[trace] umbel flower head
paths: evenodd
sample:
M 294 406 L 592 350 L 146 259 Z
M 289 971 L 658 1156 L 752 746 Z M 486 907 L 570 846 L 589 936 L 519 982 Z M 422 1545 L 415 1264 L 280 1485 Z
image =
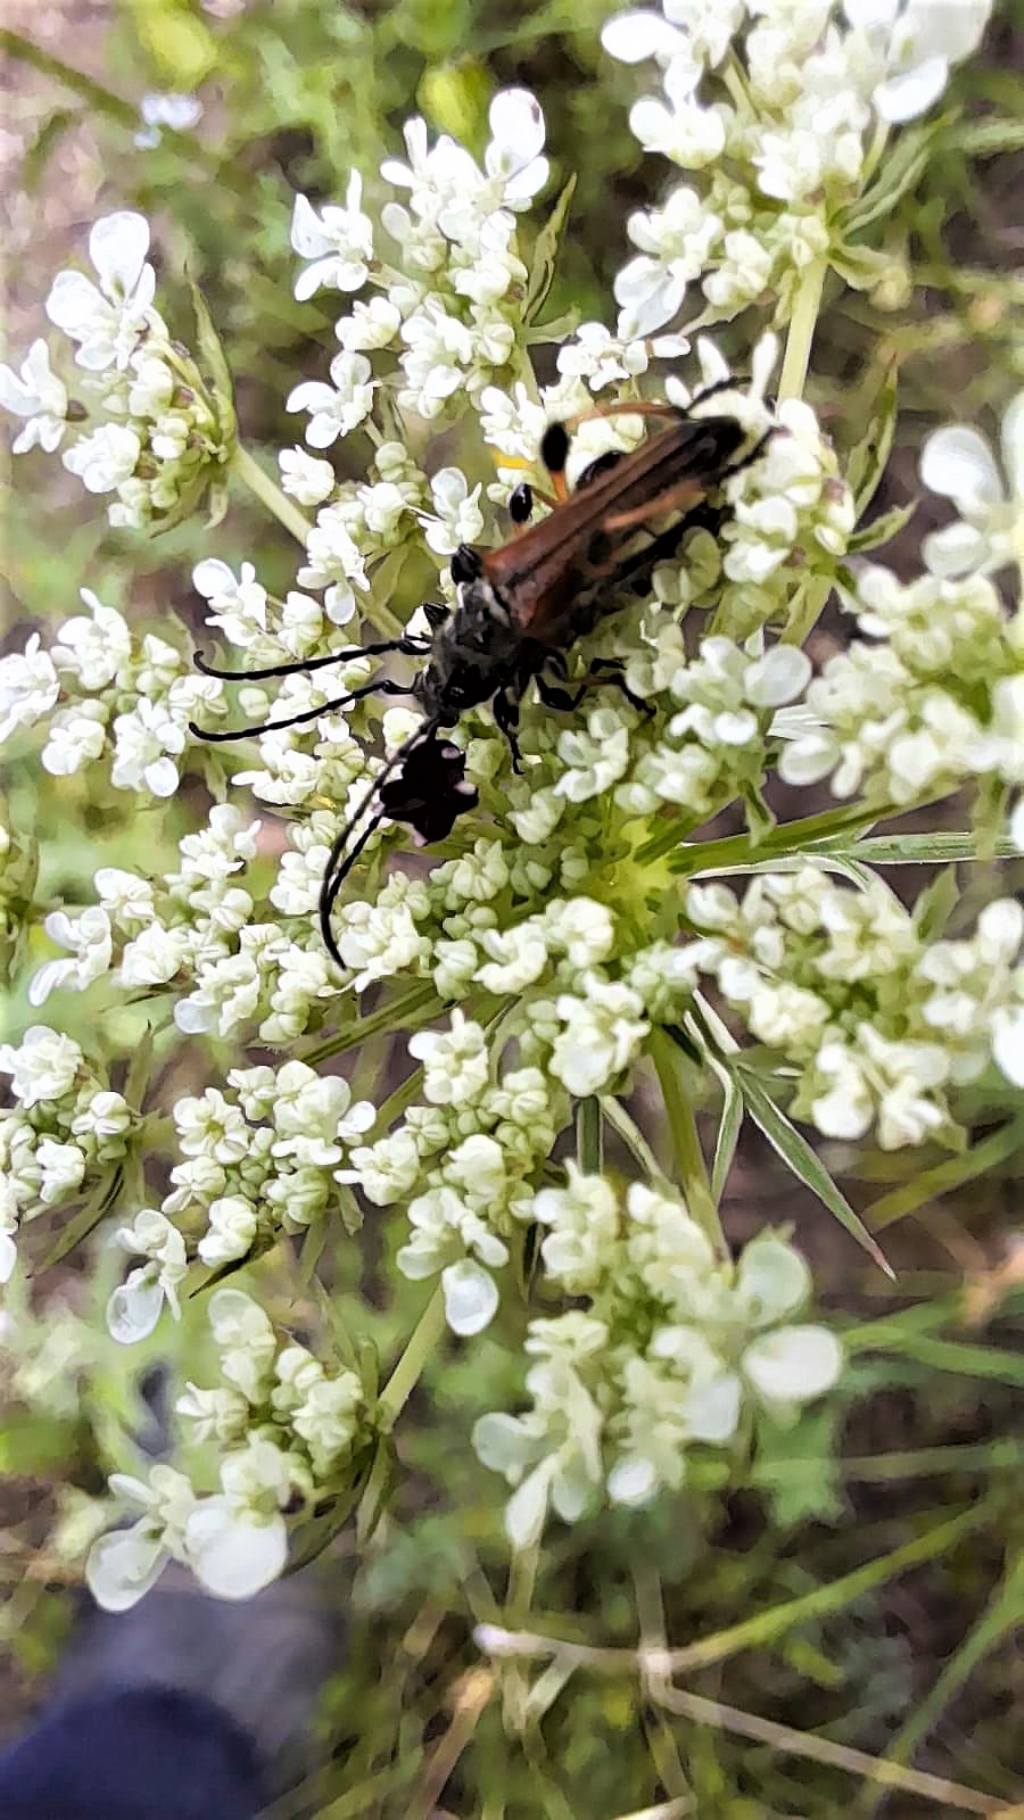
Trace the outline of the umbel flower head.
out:
M 99 766 L 104 785 L 152 804 L 199 775 L 213 805 L 182 837 L 170 865 L 98 866 L 84 902 L 46 906 L 31 1003 L 68 991 L 122 993 L 160 1006 L 160 1042 L 189 1046 L 189 1088 L 163 1099 L 170 1068 L 127 1104 L 77 1043 L 40 1024 L 0 1052 L 16 1103 L 1 1123 L 0 1266 L 11 1271 L 26 1223 L 123 1175 L 139 1192 L 117 1210 L 107 1324 L 120 1344 L 168 1331 L 194 1284 L 205 1287 L 217 1368 L 180 1392 L 181 1463 L 111 1483 L 133 1526 L 99 1539 L 87 1572 L 101 1602 L 123 1608 L 175 1558 L 224 1597 L 244 1597 L 284 1569 L 290 1527 L 351 1507 L 441 1322 L 466 1347 L 524 1330 L 522 1404 L 480 1418 L 476 1452 L 509 1486 L 506 1529 L 518 1547 L 606 1503 L 628 1511 L 679 1489 L 705 1450 L 739 1471 L 764 1424 L 786 1425 L 840 1380 L 843 1353 L 787 1232 L 762 1230 L 732 1259 L 683 1103 L 697 1077 L 726 1158 L 744 1105 L 833 1212 L 843 1203 L 802 1134 L 886 1149 L 960 1147 L 978 1106 L 1002 1108 L 1024 1082 L 1022 915 L 1001 896 L 946 932 L 947 886 L 908 908 L 856 847 L 860 829 L 970 787 L 968 850 L 991 852 L 1024 785 L 1024 636 L 993 583 L 1017 552 L 1017 405 L 1004 424 L 1004 477 L 973 434 L 940 429 L 925 454 L 926 475 L 960 513 L 938 569 L 907 580 L 869 564 L 847 461 L 801 393 L 825 274 L 872 285 L 891 256 L 846 230 L 859 209 L 879 220 L 885 136 L 937 99 L 988 10 L 971 5 L 943 48 L 925 2 L 755 7 L 667 2 L 608 22 L 609 52 L 640 72 L 631 125 L 656 162 L 607 314 L 570 334 L 543 314 L 558 217 L 522 227 L 550 179 L 541 107 L 520 88 L 494 96 L 481 158 L 415 119 L 380 172 L 384 206 L 359 173 L 340 172 L 334 196 L 294 202 L 295 297 L 337 315 L 333 358 L 313 352 L 285 401 L 301 429 L 278 454 L 281 490 L 240 451 L 211 325 L 199 324 L 206 375 L 173 345 L 155 308 L 147 224 L 132 214 L 96 226 L 92 278 L 61 274 L 49 304 L 73 351 L 54 375 L 38 344 L 4 384 L 22 447 L 58 448 L 89 490 L 113 492 L 115 525 L 165 525 L 227 458 L 297 538 L 295 573 L 275 595 L 254 553 L 203 551 L 192 585 L 225 656 L 194 669 L 172 615 L 150 632 L 96 593 L 0 662 L 0 731 L 60 779 Z M 512 489 L 532 488 L 535 526 L 552 508 L 541 444 L 552 419 L 566 424 L 568 486 L 622 479 L 621 461 L 661 427 L 641 410 L 594 411 L 659 403 L 698 437 L 704 417 L 736 424 L 736 456 L 615 530 L 622 587 L 588 591 L 601 543 L 576 551 L 546 697 L 480 703 L 417 744 L 418 712 L 374 693 L 382 626 L 406 633 L 387 680 L 404 688 L 444 613 L 465 607 L 466 542 L 487 550 L 510 540 Z M 303 1280 L 303 1328 L 287 1332 L 257 1298 L 286 1279 L 298 1237 L 305 1269 L 357 1240 L 360 1220 L 373 1220 L 405 1294 L 432 1298 L 380 1400 L 372 1372 L 356 1373 Z M 817 671 L 801 643 L 833 593 L 855 635 Z M 226 732 L 224 672 L 237 671 L 241 747 L 200 745 L 197 730 Z M 677 1112 L 656 1151 L 632 1116 L 660 1088 Z M 744 313 L 756 326 L 732 367 L 714 327 Z M 388 1061 L 400 1084 L 355 1090 L 338 1057 L 355 1048 L 360 1082 Z M 340 853 L 346 862 L 325 947 L 316 912 Z M 604 1124 L 621 1139 L 618 1173 L 598 1166 Z M 409 577 L 426 573 L 430 610 L 407 614 Z M 791 822 L 776 821 L 773 774 L 796 796 Z M 20 883 L 6 895 L 11 925 L 28 920 Z M 519 711 L 517 770 L 500 728 Z M 556 551 L 565 513 L 538 540 Z

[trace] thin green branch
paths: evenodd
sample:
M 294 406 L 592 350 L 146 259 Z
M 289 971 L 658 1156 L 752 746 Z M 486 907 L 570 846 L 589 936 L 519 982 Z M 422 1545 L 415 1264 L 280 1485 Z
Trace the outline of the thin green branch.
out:
M 307 519 L 242 445 L 237 444 L 231 459 L 231 469 L 253 494 L 304 548 L 311 528 Z

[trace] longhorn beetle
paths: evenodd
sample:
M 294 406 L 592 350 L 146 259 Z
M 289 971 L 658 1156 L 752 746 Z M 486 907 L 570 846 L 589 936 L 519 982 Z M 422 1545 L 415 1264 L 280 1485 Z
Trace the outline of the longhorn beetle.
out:
M 381 676 L 322 705 L 285 719 L 218 732 L 191 731 L 204 740 L 221 742 L 306 724 L 372 695 L 412 697 L 423 708 L 423 722 L 386 762 L 339 833 L 330 851 L 319 899 L 319 924 L 329 954 L 342 965 L 330 922 L 341 887 L 367 842 L 384 818 L 409 823 L 422 843 L 444 839 L 459 815 L 476 805 L 478 794 L 465 777 L 465 755 L 441 735 L 469 709 L 489 700 L 519 770 L 519 701 L 532 680 L 542 703 L 556 709 L 572 709 L 593 686 L 614 686 L 642 709 L 627 687 L 621 662 L 596 662 L 571 695 L 563 686 L 568 676 L 563 653 L 615 606 L 617 590 L 626 582 L 640 587 L 655 563 L 673 555 L 686 531 L 699 525 L 716 530 L 726 510 L 708 498 L 728 477 L 756 460 L 772 431 L 736 460 L 747 434 L 734 416 L 701 416 L 667 403 L 630 401 L 586 415 L 645 414 L 668 422 L 630 454 L 609 450 L 583 470 L 571 495 L 565 478 L 570 426 L 553 422 L 542 437 L 540 454 L 553 482 L 550 515 L 493 550 L 481 553 L 461 545 L 450 566 L 459 593 L 456 607 L 426 605 L 430 635 L 411 634 L 306 660 L 242 672 L 218 669 L 195 653 L 201 673 L 224 679 L 261 680 L 314 671 L 356 658 L 400 653 L 426 660 L 409 685 Z M 531 516 L 535 491 L 524 483 L 513 490 L 509 513 L 520 526 Z M 737 383 L 730 379 L 707 389 L 693 404 Z

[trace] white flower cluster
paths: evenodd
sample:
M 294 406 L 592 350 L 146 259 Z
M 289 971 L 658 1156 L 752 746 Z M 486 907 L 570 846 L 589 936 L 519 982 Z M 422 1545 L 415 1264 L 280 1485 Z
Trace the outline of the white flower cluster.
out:
M 190 510 L 212 475 L 230 456 L 234 430 L 230 411 L 211 394 L 189 354 L 180 352 L 154 305 L 155 272 L 148 260 L 150 229 L 143 216 L 125 210 L 100 219 L 90 233 L 89 251 L 97 282 L 69 268 L 55 276 L 46 304 L 48 318 L 75 346 L 77 396 L 69 396 L 68 384 L 52 371 L 46 342 L 34 341 L 19 373 L 0 365 L 0 406 L 25 421 L 13 445 L 16 454 L 36 446 L 53 453 L 72 431 L 61 460 L 90 493 L 117 495 L 107 514 L 113 525 L 137 528 L 168 525 Z
M 215 1443 L 220 1490 L 197 1495 L 189 1476 L 163 1463 L 152 1468 L 147 1482 L 122 1473 L 111 1476 L 110 1489 L 121 1504 L 139 1513 L 133 1526 L 103 1535 L 91 1547 L 85 1571 L 93 1594 L 106 1610 L 126 1611 L 154 1584 L 171 1558 L 187 1564 L 209 1592 L 226 1599 L 248 1598 L 280 1574 L 287 1561 L 286 1511 L 301 1507 L 330 1485 L 347 1462 L 359 1429 L 363 1394 L 359 1379 L 350 1371 L 328 1372 L 307 1348 L 291 1340 L 282 1345 L 265 1311 L 240 1290 L 220 1288 L 209 1299 L 210 1322 L 219 1352 L 222 1383 L 210 1390 L 189 1384 L 176 1407 L 193 1444 Z
M 8 1075 L 15 1106 L 0 1112 L 0 1282 L 8 1281 L 16 1261 L 16 1236 L 20 1222 L 78 1199 L 125 1158 L 140 1119 L 121 1094 L 110 1089 L 104 1076 L 86 1060 L 81 1048 L 71 1038 L 47 1026 L 37 1025 L 28 1028 L 19 1044 L 0 1044 L 0 1073 Z
M 514 1483 L 508 1530 L 519 1546 L 538 1538 L 549 1506 L 570 1520 L 601 1499 L 633 1506 L 680 1484 L 693 1447 L 740 1449 L 761 1409 L 781 1420 L 836 1381 L 841 1350 L 827 1329 L 798 1319 L 811 1291 L 806 1267 L 781 1235 L 761 1233 L 733 1265 L 659 1173 L 638 1131 L 630 1150 L 642 1180 L 623 1188 L 571 1168 L 568 1188 L 551 1189 L 553 1149 L 581 1099 L 632 1129 L 617 1100 L 645 1075 L 660 1026 L 722 1030 L 696 992 L 710 980 L 739 1034 L 764 1047 L 787 1110 L 825 1135 L 896 1147 L 955 1139 L 961 1086 L 1024 1086 L 1024 911 L 1008 900 L 984 908 L 971 935 L 937 940 L 929 900 L 910 913 L 880 884 L 837 885 L 824 863 L 769 870 L 765 778 L 865 795 L 868 810 L 921 805 L 973 778 L 986 785 L 990 820 L 1024 784 L 1024 645 L 987 575 L 1021 559 L 1019 399 L 1003 424 L 1006 486 L 975 433 L 941 429 L 925 450 L 925 481 L 954 502 L 959 522 L 927 545 L 931 572 L 915 582 L 848 566 L 857 512 L 837 454 L 799 390 L 826 264 L 844 274 L 847 205 L 879 192 L 888 128 L 931 104 L 983 25 L 989 6 L 968 0 L 941 45 L 930 0 L 671 0 L 609 22 L 605 43 L 628 63 L 654 59 L 661 85 L 632 115 L 641 142 L 695 175 L 628 226 L 637 253 L 618 278 L 618 330 L 587 322 L 558 352 L 556 383 L 539 388 L 530 365 L 545 279 L 523 260 L 516 219 L 547 182 L 542 113 L 520 89 L 495 97 L 483 165 L 417 120 L 382 179 L 402 194 L 374 221 L 353 175 L 342 205 L 295 202 L 299 300 L 335 290 L 352 299 L 329 376 L 294 389 L 309 446 L 282 450 L 276 510 L 303 544 L 293 591 L 273 599 L 251 563 L 199 562 L 192 581 L 242 672 L 317 659 L 396 615 L 399 574 L 432 563 L 449 606 L 460 596 L 444 566 L 463 542 L 485 546 L 509 535 L 496 510 L 524 478 L 545 507 L 541 436 L 552 417 L 570 421 L 569 485 L 598 457 L 638 446 L 652 423 L 637 411 L 578 418 L 602 392 L 631 407 L 652 364 L 690 351 L 674 320 L 699 280 L 703 324 L 764 301 L 791 330 L 775 403 L 776 337 L 760 336 L 743 379 L 698 335 L 692 383 L 658 382 L 672 405 L 739 421 L 744 452 L 631 602 L 566 647 L 564 683 L 585 690 L 570 718 L 524 701 L 517 774 L 487 706 L 464 714 L 454 732 L 480 805 L 458 818 L 442 851 L 395 867 L 408 835 L 384 819 L 368 833 L 332 915 L 341 966 L 328 956 L 315 918 L 322 882 L 340 834 L 416 718 L 344 698 L 372 675 L 370 658 L 240 684 L 238 719 L 267 729 L 226 775 L 285 815 L 253 871 L 261 825 L 218 805 L 164 877 L 100 867 L 92 905 L 46 916 L 60 950 L 30 982 L 32 1003 L 112 974 L 121 989 L 169 997 L 181 1036 L 270 1049 L 173 1105 L 169 1192 L 117 1226 L 128 1269 L 107 1310 L 117 1340 L 141 1338 L 177 1300 L 190 1257 L 219 1272 L 326 1217 L 351 1188 L 402 1225 L 398 1270 L 439 1284 L 450 1329 L 468 1338 L 492 1322 L 530 1224 L 543 1226 L 543 1289 L 558 1312 L 529 1326 L 531 1411 L 478 1424 L 479 1454 Z M 174 1556 L 224 1596 L 244 1596 L 283 1569 L 287 1511 L 344 1490 L 359 1443 L 361 1384 L 280 1337 L 255 1301 L 222 1288 L 209 1301 L 223 1381 L 180 1402 L 194 1442 L 219 1458 L 219 1490 L 202 1494 L 170 1466 L 114 1486 L 139 1519 L 92 1550 L 89 1579 L 104 1604 L 128 1605 Z M 146 224 L 116 215 L 92 236 L 100 287 L 62 273 L 49 314 L 72 335 L 106 418 L 68 451 L 91 486 L 105 451 L 123 522 L 173 513 L 234 437 L 219 392 L 213 428 L 164 420 L 205 409 L 154 311 Z M 85 593 L 88 612 L 0 663 L 0 737 L 47 720 L 44 768 L 61 777 L 108 751 L 114 786 L 169 797 L 183 769 L 189 718 L 212 727 L 226 712 L 221 682 L 187 673 L 179 651 Z M 41 1026 L 4 1055 L 18 1105 L 1 1128 L 15 1186 L 4 1231 L 123 1155 L 135 1114 L 87 1074 L 78 1047 Z M 362 993 L 374 993 L 369 1035 L 405 1033 L 413 1066 L 389 1117 L 311 1064 L 360 1033 Z M 56 448 L 77 416 L 38 345 L 3 394 L 26 422 L 18 443 Z M 741 897 L 718 883 L 681 887 L 671 867 L 701 863 L 692 831 L 731 813 L 741 864 L 763 868 Z M 794 640 L 836 587 L 863 637 L 816 675 Z M 424 429 L 462 417 L 496 459 L 497 472 L 433 464 Z M 2 938 L 13 945 L 26 920 L 25 858 L 8 842 Z M 325 450 L 360 429 L 371 451 L 364 479 L 339 482 Z
M 768 873 L 752 881 L 741 903 L 724 885 L 695 885 L 689 890 L 686 913 L 704 937 L 699 959 L 755 1040 L 776 1051 L 796 1080 L 791 1111 L 831 1138 L 860 1139 L 875 1127 L 882 1149 L 896 1149 L 954 1135 L 948 1097 L 953 1087 L 977 1080 L 992 1061 L 1014 1086 L 1024 1086 L 1024 908 L 1008 898 L 987 905 L 971 939 L 926 941 L 915 918 L 876 877 L 860 891 L 833 883 L 823 869 L 811 864 L 791 873 Z
M 833 1333 L 821 1326 L 793 1322 L 812 1291 L 808 1266 L 780 1234 L 765 1231 L 746 1246 L 735 1267 L 718 1261 L 709 1240 L 676 1194 L 634 1183 L 623 1201 L 606 1178 L 583 1174 L 570 1163 L 566 1189 L 546 1189 L 536 1197 L 535 1216 L 548 1231 L 540 1249 L 546 1279 L 560 1291 L 585 1301 L 587 1306 L 530 1324 L 525 1351 L 535 1359 L 525 1381 L 534 1405 L 525 1416 L 487 1415 L 476 1423 L 473 1440 L 481 1459 L 516 1487 L 505 1514 L 509 1538 L 520 1549 L 538 1541 L 550 1508 L 571 1523 L 606 1495 L 615 1504 L 643 1506 L 663 1487 L 678 1489 L 685 1477 L 688 1453 L 697 1445 L 727 1447 L 736 1442 L 747 1406 L 759 1406 L 783 1422 L 834 1384 L 841 1368 L 841 1348 Z
M 700 280 L 705 300 L 701 320 L 727 319 L 768 296 L 788 315 L 795 286 L 808 268 L 844 258 L 842 210 L 858 198 L 879 170 L 887 127 L 913 119 L 939 100 L 952 64 L 969 55 L 979 42 L 991 9 L 989 0 L 799 0 L 663 0 L 663 9 L 619 12 L 604 28 L 603 43 L 611 55 L 628 64 L 654 63 L 658 90 L 635 102 L 630 127 L 645 151 L 661 155 L 689 175 L 654 209 L 635 212 L 627 228 L 637 253 L 615 281 L 621 343 L 656 333 L 678 316 L 689 288 Z M 881 277 L 886 261 L 857 249 L 870 283 Z M 845 276 L 856 278 L 854 263 L 847 258 Z
M 230 804 L 212 808 L 206 829 L 184 837 L 180 845 L 180 868 L 159 882 L 118 868 L 100 867 L 93 877 L 99 901 L 74 916 L 60 910 L 46 916 L 46 932 L 70 954 L 43 964 L 29 984 L 29 1000 L 40 1006 L 55 988 L 82 990 L 113 969 L 116 983 L 126 989 L 158 991 L 201 967 L 232 956 L 232 944 L 253 914 L 253 899 L 233 877 L 255 854 L 260 823 L 250 823 Z
M 196 713 L 215 719 L 225 712 L 223 684 L 194 672 L 178 648 L 152 632 L 136 638 L 121 612 L 101 602 L 90 589 L 80 590 L 87 612 L 65 620 L 50 648 L 43 647 L 38 634 L 32 634 L 24 651 L 11 653 L 0 660 L 0 745 L 20 729 L 46 723 L 47 736 L 42 755 L 42 766 L 54 777 L 68 776 L 107 754 L 110 761 L 110 780 L 115 788 L 166 799 L 177 791 L 189 739 L 188 722 Z
M 519 89 L 497 95 L 490 109 L 490 136 L 482 171 L 468 152 L 445 134 L 431 147 L 423 120 L 411 120 L 404 129 L 408 163 L 389 158 L 380 169 L 384 181 L 407 197 L 387 204 L 380 217 L 394 265 L 375 252 L 374 224 L 361 208 L 362 186 L 357 173 L 351 177 L 344 207 L 329 205 L 318 215 L 304 196 L 296 198 L 291 244 L 308 263 L 294 287 L 300 300 L 328 287 L 351 295 L 370 282 L 378 292 L 335 325 L 341 349 L 330 366 L 330 383 L 307 381 L 292 392 L 287 408 L 311 413 L 306 441 L 315 449 L 324 449 L 362 424 L 371 412 L 376 384 L 370 354 L 396 350 L 402 375 L 398 406 L 429 420 L 440 416 L 455 393 L 474 397 L 514 357 L 527 272 L 517 248 L 515 212 L 527 208 L 548 179 L 543 115 L 533 95 Z
M 845 603 L 868 639 L 829 659 L 807 690 L 805 703 L 791 723 L 783 715 L 775 729 L 787 739 L 777 767 L 785 782 L 806 786 L 828 776 L 836 796 L 863 793 L 868 799 L 900 808 L 952 792 L 965 781 L 992 779 L 1018 790 L 1024 783 L 1024 618 L 1008 616 L 992 583 L 982 574 L 951 578 L 927 575 L 905 584 L 882 566 L 865 567 Z

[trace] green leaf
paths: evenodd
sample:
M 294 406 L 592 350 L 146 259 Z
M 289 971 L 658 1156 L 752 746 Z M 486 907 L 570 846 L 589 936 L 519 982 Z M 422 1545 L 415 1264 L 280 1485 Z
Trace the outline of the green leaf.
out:
M 120 1168 L 115 1168 L 98 1184 L 95 1190 L 75 1216 L 64 1225 L 53 1244 L 39 1263 L 32 1268 L 30 1275 L 37 1277 L 62 1260 L 98 1226 L 110 1211 L 117 1199 L 121 1189 L 122 1175 Z
M 853 290 L 859 291 L 871 289 L 883 279 L 893 266 L 892 256 L 887 252 L 861 245 L 844 245 L 830 252 L 830 261 L 833 268 Z
M 855 531 L 847 544 L 848 554 L 862 554 L 888 543 L 909 523 L 917 509 L 919 501 L 915 499 L 904 505 L 895 507 L 871 520 L 869 524 Z
M 535 345 L 562 341 L 574 333 L 578 327 L 581 319 L 581 311 L 573 305 L 559 316 L 542 323 L 536 324 L 526 330 L 524 340 L 526 345 Z
M 866 838 L 849 844 L 830 840 L 808 843 L 806 851 L 828 853 L 872 865 L 913 865 L 1019 857 L 1019 851 L 1010 837 L 1001 837 L 992 854 L 980 854 L 977 836 L 970 832 L 937 832 L 926 834 L 886 835 Z
M 942 870 L 918 897 L 914 905 L 913 917 L 919 934 L 926 941 L 932 941 L 941 937 L 958 902 L 959 894 L 957 875 L 955 865 L 950 865 Z
M 844 239 L 861 231 L 883 215 L 891 214 L 898 202 L 916 186 L 928 163 L 933 139 L 950 124 L 948 116 L 902 133 L 893 150 L 887 154 L 881 166 L 878 181 L 841 217 L 841 229 Z M 833 259 L 836 269 L 840 269 L 837 261 Z M 846 251 L 859 252 L 859 248 Z
M 772 1099 L 760 1080 L 746 1065 L 728 1058 L 724 1064 L 733 1071 L 748 1111 L 765 1137 L 795 1176 L 815 1195 L 891 1280 L 895 1280 L 895 1273 L 877 1243 L 830 1176 L 816 1153 Z
M 528 325 L 535 320 L 548 294 L 554 277 L 560 243 L 567 221 L 577 180 L 574 174 L 565 185 L 535 243 L 523 312 L 523 320 Z
M 717 1206 L 720 1202 L 733 1161 L 743 1121 L 744 1105 L 742 1095 L 734 1079 L 724 1067 L 706 1051 L 707 1059 L 723 1087 L 723 1106 L 717 1134 L 711 1172 L 711 1190 Z
M 847 468 L 847 482 L 854 495 L 858 520 L 862 517 L 877 489 L 888 461 L 896 426 L 898 382 L 895 367 L 890 367 L 876 396 L 865 435 L 852 451 Z
M 967 121 L 959 125 L 953 136 L 953 142 L 958 149 L 972 156 L 980 157 L 989 156 L 1004 152 L 1024 149 L 1024 119 L 1018 118 L 990 117 L 984 119 Z
M 797 1423 L 789 1427 L 772 1421 L 764 1414 L 757 1419 L 756 1450 L 752 1473 L 753 1482 L 769 1501 L 774 1522 L 784 1529 L 808 1521 L 837 1522 L 845 1512 L 836 1460 L 839 1411 L 833 1404 L 804 1412 Z
M 197 344 L 202 366 L 210 379 L 219 422 L 225 441 L 233 441 L 236 431 L 233 381 L 225 353 L 211 315 L 197 283 L 190 274 L 186 274 L 196 320 Z

